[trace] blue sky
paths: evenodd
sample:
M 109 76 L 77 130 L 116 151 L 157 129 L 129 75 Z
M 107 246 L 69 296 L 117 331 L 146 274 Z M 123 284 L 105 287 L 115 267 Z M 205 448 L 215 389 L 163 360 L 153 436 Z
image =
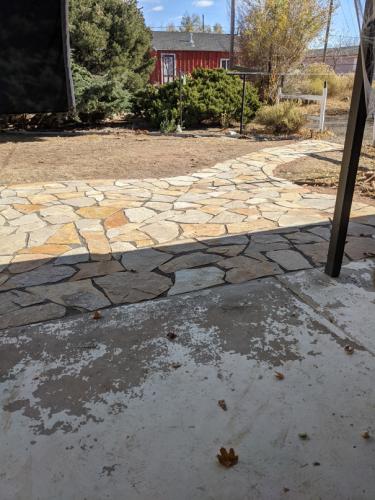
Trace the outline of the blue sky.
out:
M 212 25 L 218 22 L 227 30 L 229 29 L 227 0 L 139 0 L 139 4 L 143 7 L 147 24 L 152 27 L 157 27 L 164 26 L 170 22 L 179 25 L 181 17 L 185 12 L 194 13 L 201 15 L 205 14 L 205 23 Z
M 217 22 L 223 25 L 225 31 L 229 31 L 229 15 L 228 6 L 229 0 L 139 0 L 139 4 L 143 7 L 144 14 L 148 25 L 153 28 L 158 28 L 166 25 L 171 22 L 178 26 L 181 17 L 185 12 L 196 13 L 200 15 L 204 14 L 206 24 L 212 25 Z M 333 23 L 332 42 L 338 41 L 342 36 L 342 42 L 349 44 L 353 41 L 351 37 L 357 37 L 358 33 L 356 17 L 354 5 L 354 0 L 340 0 L 338 8 L 335 14 Z

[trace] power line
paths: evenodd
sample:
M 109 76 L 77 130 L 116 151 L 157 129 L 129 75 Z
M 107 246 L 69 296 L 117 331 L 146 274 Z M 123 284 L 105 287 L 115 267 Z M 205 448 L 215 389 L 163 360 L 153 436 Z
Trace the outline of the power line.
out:
M 349 24 L 347 19 L 346 17 L 345 8 L 343 6 L 341 1 L 339 1 L 339 8 L 341 8 L 342 13 L 344 21 L 345 24 L 348 31 L 350 32 L 351 30 L 350 24 Z
M 354 25 L 357 32 L 358 26 L 358 22 L 356 16 L 356 12 L 354 16 L 353 12 L 353 8 L 350 8 L 353 7 L 353 2 L 349 2 L 351 3 L 351 6 L 348 10 L 349 10 L 350 16 L 352 20 L 353 24 L 353 27 Z
M 148 26 L 149 29 L 156 31 L 168 31 L 168 26 Z M 174 25 L 175 30 L 172 31 L 186 33 L 185 27 L 183 26 L 178 26 Z M 211 32 L 207 34 L 223 34 L 230 35 L 230 33 L 228 32 L 223 31 L 219 33 L 214 31 L 211 31 Z M 208 29 L 206 28 L 210 28 L 213 30 L 214 25 L 207 25 L 206 23 L 205 28 Z M 202 30 L 200 31 L 194 31 L 194 33 L 201 33 L 204 31 Z M 180 29 L 183 28 L 182 30 Z

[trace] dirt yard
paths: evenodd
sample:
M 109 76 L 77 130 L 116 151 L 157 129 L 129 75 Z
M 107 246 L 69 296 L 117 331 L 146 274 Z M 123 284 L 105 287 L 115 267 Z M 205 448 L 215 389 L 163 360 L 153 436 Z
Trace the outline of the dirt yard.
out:
M 219 135 L 207 137 L 178 137 L 143 134 L 120 130 L 113 130 L 106 132 L 98 132 L 72 133 L 59 136 L 51 136 L 0 135 L 0 184 L 10 184 L 65 180 L 107 178 L 141 178 L 185 175 L 203 168 L 212 166 L 221 161 L 238 157 L 263 148 L 289 144 L 285 141 L 260 141 L 236 139 Z
M 337 188 L 341 166 L 342 154 L 341 150 L 327 153 L 313 155 L 281 166 L 277 168 L 275 173 L 279 176 L 299 184 L 312 186 L 332 190 Z M 357 199 L 365 197 L 367 202 L 372 199 L 375 204 L 375 148 L 369 145 L 365 145 L 362 150 L 360 164 L 357 177 L 356 192 Z

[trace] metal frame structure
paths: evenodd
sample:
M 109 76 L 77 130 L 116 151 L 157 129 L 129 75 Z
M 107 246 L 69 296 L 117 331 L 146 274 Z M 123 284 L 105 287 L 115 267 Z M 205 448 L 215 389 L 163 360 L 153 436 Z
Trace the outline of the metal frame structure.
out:
M 375 23 L 372 19 L 373 9 L 373 0 L 366 0 L 364 20 L 371 19 L 371 22 L 362 26 L 361 42 L 356 70 L 351 104 L 342 162 L 341 172 L 332 227 L 332 232 L 325 271 L 330 277 L 338 277 L 341 271 L 354 192 L 365 127 L 368 113 L 364 76 L 365 71 L 370 83 L 372 82 L 374 74 L 374 55 Z

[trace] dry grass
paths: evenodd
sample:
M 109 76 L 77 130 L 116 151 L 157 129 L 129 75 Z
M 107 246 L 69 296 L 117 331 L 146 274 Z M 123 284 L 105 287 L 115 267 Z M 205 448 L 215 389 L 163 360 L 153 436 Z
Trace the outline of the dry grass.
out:
M 334 116 L 347 114 L 349 112 L 350 104 L 350 98 L 342 98 L 332 97 L 327 99 L 327 105 L 326 114 L 329 116 Z M 320 111 L 320 104 L 307 104 L 302 107 L 304 113 L 311 115 L 319 115 Z

